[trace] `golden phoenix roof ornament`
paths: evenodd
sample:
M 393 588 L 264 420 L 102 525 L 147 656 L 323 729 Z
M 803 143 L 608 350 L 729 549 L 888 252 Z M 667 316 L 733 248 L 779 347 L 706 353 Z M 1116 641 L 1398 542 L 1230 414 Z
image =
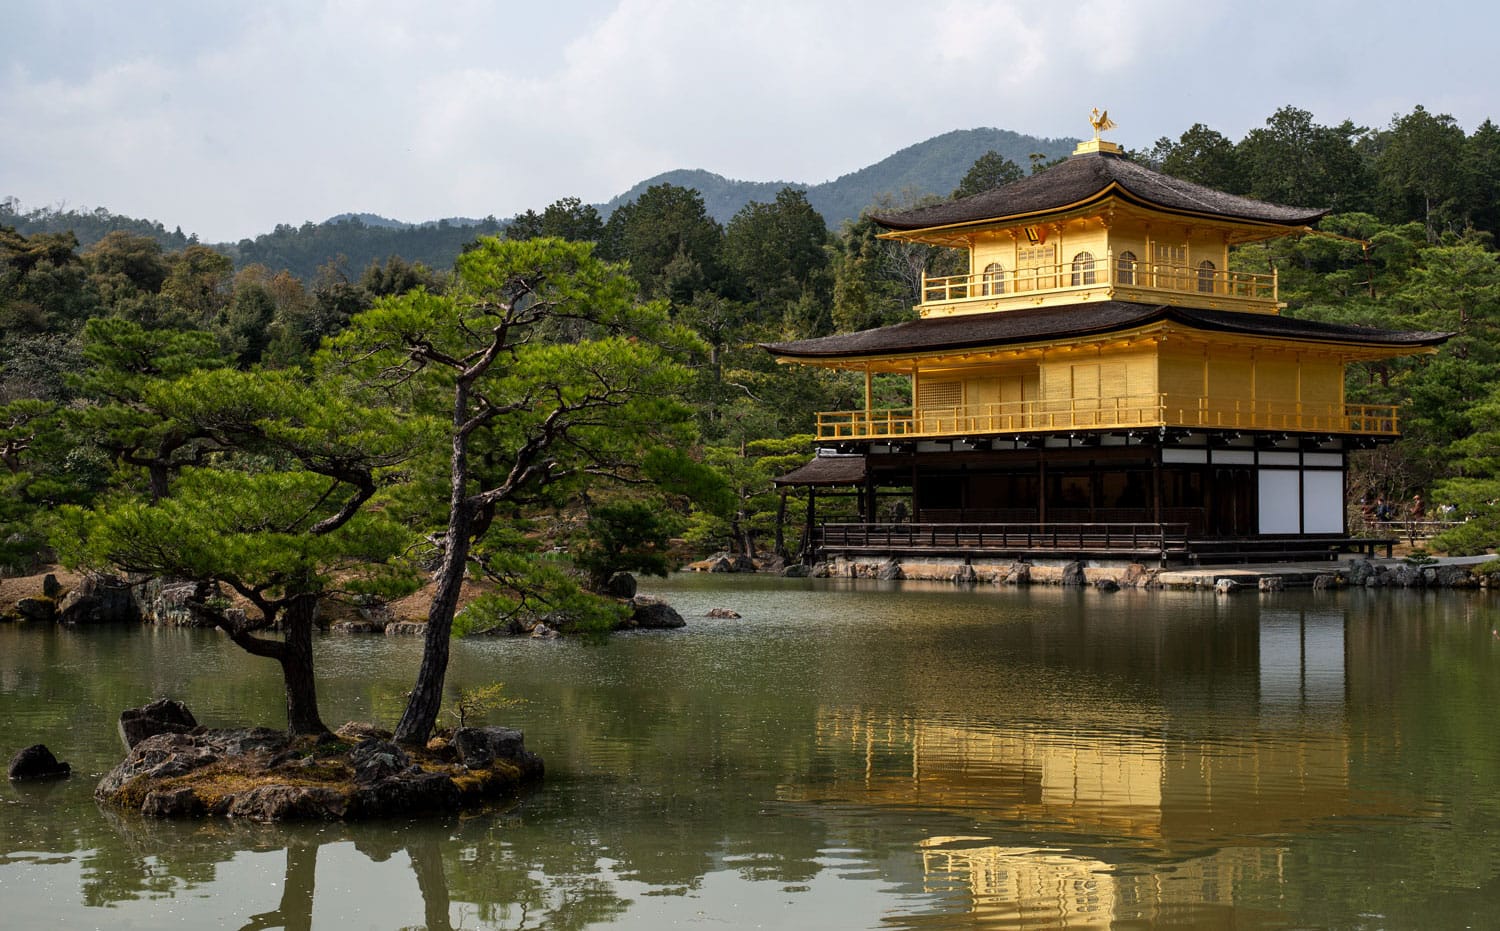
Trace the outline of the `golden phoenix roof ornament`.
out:
M 1115 128 L 1117 124 L 1108 117 L 1107 110 L 1101 112 L 1096 106 L 1092 110 L 1089 121 L 1094 131 L 1094 138 L 1097 142 L 1100 137 L 1100 133 L 1107 130 Z

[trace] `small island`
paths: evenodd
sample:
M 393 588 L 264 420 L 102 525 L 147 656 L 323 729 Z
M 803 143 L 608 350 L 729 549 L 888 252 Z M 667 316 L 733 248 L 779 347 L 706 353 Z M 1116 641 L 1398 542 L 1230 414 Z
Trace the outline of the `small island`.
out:
M 543 776 L 543 760 L 524 749 L 522 733 L 503 727 L 461 727 L 414 750 L 392 742 L 390 733 L 365 725 L 347 724 L 331 735 L 297 736 L 268 728 L 212 729 L 199 726 L 191 712 L 179 702 L 161 699 L 121 715 L 121 734 L 131 748 L 125 760 L 103 777 L 94 792 L 100 802 L 155 818 L 225 817 L 261 822 L 296 820 L 357 820 L 452 813 L 510 798 Z

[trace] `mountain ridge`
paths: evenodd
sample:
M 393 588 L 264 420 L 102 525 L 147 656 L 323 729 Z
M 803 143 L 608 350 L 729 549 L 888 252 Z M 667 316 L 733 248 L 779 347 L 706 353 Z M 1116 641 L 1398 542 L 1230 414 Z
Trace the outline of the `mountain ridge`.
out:
M 605 218 L 618 207 L 633 200 L 650 187 L 664 182 L 693 188 L 702 194 L 708 214 L 724 224 L 750 201 L 769 202 L 786 186 L 805 191 L 809 202 L 835 231 L 843 222 L 855 219 L 882 195 L 904 196 L 949 195 L 977 158 L 992 150 L 1027 169 L 1034 153 L 1048 161 L 1070 154 L 1078 139 L 1038 137 L 987 127 L 947 132 L 906 147 L 874 163 L 825 182 L 747 181 L 732 179 L 704 169 L 674 169 L 643 180 L 597 208 Z
M 1077 139 L 1036 137 L 1007 130 L 985 127 L 947 132 L 903 148 L 870 165 L 820 183 L 735 180 L 704 169 L 676 169 L 645 179 L 603 204 L 594 205 L 604 217 L 656 184 L 669 183 L 692 188 L 702 195 L 707 213 L 724 225 L 749 202 L 769 203 L 786 186 L 805 191 L 809 202 L 834 232 L 885 197 L 905 201 L 928 195 L 947 197 L 978 158 L 991 150 L 1027 169 L 1035 155 L 1047 162 L 1070 153 Z M 231 257 L 239 267 L 258 262 L 312 281 L 321 266 L 338 260 L 353 273 L 395 255 L 436 268 L 449 268 L 467 242 L 478 236 L 502 231 L 506 222 L 490 216 L 480 220 L 465 217 L 409 222 L 369 213 L 345 212 L 318 223 L 278 224 L 274 230 L 241 241 L 205 244 Z M 73 231 L 84 248 L 119 228 L 155 239 L 169 250 L 200 241 L 178 229 L 169 232 L 160 222 L 113 215 L 103 208 L 84 210 L 38 209 L 23 213 L 14 198 L 0 198 L 0 224 L 14 226 L 21 235 Z

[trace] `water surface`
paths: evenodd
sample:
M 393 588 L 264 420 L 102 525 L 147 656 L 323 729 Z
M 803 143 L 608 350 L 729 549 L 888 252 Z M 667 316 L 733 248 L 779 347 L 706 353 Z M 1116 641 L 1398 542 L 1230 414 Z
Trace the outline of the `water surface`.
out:
M 682 576 L 644 586 L 671 599 L 691 624 L 683 631 L 619 635 L 602 644 L 492 640 L 456 643 L 449 688 L 503 682 L 527 703 L 491 716 L 522 728 L 550 768 L 545 786 L 504 809 L 440 822 L 310 826 L 152 823 L 95 806 L 91 786 L 122 754 L 113 722 L 120 710 L 163 694 L 184 699 L 208 725 L 284 724 L 278 670 L 209 632 L 148 629 L 71 630 L 19 625 L 0 626 L 0 752 L 43 741 L 77 770 L 74 779 L 41 788 L 0 785 L 0 903 L 5 927 L 458 928 L 1081 928 L 1208 927 L 1452 928 L 1493 926 L 1500 903 L 1500 612 L 1488 594 L 1377 592 L 1242 594 L 979 589 L 904 583 Z M 415 639 L 328 636 L 317 643 L 325 719 L 395 721 L 420 656 Z M 738 621 L 701 618 L 711 606 L 739 611 Z

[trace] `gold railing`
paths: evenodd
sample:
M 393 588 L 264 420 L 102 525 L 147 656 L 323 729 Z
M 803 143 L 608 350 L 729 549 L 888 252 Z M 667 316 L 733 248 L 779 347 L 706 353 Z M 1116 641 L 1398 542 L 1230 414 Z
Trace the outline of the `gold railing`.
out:
M 1158 426 L 1216 429 L 1242 429 L 1389 436 L 1398 435 L 1397 408 L 1392 405 L 1321 405 L 1286 402 L 1203 399 L 1184 404 L 1165 395 L 999 403 L 954 407 L 934 407 L 825 412 L 818 413 L 816 426 L 818 439 L 873 439 L 915 437 L 956 437 Z
M 1203 267 L 1157 264 L 1145 260 L 1123 261 L 1108 256 L 1087 262 L 1065 262 L 1037 267 L 1005 270 L 999 273 L 982 273 L 924 278 L 922 286 L 923 304 L 1000 298 L 1008 295 L 1079 290 L 1108 285 L 1185 294 L 1275 302 L 1279 299 L 1277 274 L 1258 274 Z

